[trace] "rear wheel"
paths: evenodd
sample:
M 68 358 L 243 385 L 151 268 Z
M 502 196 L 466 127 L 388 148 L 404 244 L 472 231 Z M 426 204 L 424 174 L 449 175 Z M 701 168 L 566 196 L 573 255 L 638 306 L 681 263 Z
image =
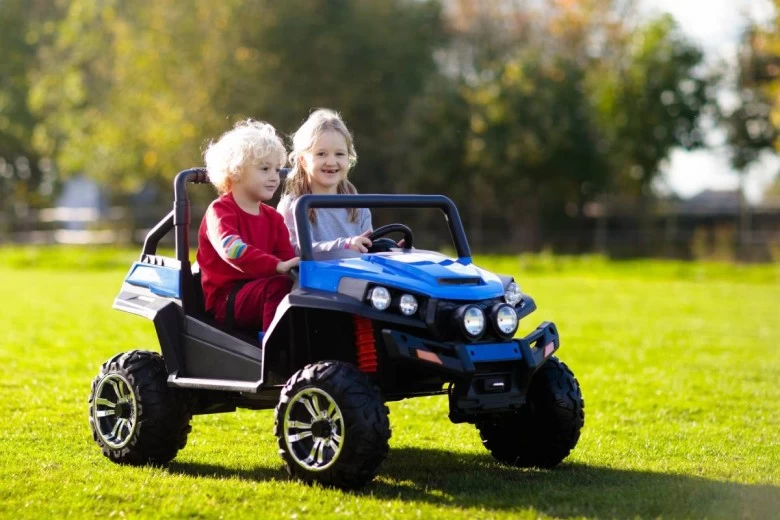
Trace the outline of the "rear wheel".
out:
M 116 355 L 104 363 L 97 377 L 93 380 L 89 400 L 89 422 L 93 437 L 105 456 L 114 462 L 136 465 L 152 464 L 159 465 L 169 463 L 186 444 L 190 426 L 191 414 L 189 410 L 187 395 L 181 390 L 167 387 L 167 373 L 162 356 L 153 352 L 136 350 Z
M 275 432 L 282 457 L 289 475 L 307 482 L 319 482 L 326 485 L 350 489 L 361 487 L 373 479 L 388 453 L 390 433 L 388 409 L 384 404 L 379 390 L 370 378 L 348 363 L 328 361 L 309 365 L 295 373 L 283 388 L 275 414 Z
M 584 421 L 584 403 L 578 382 L 569 368 L 555 357 L 551 357 L 534 376 L 528 394 L 528 402 L 520 411 L 476 423 L 483 444 L 497 460 L 507 464 L 522 467 L 532 467 L 551 468 L 559 464 L 577 444 Z

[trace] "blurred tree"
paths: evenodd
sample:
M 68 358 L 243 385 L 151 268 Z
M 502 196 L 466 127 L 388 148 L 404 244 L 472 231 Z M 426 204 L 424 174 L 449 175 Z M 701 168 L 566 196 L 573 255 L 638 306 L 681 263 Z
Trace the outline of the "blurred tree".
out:
M 780 0 L 775 0 L 776 16 L 772 29 L 764 29 L 754 25 L 747 28 L 744 34 L 737 57 L 736 77 L 729 78 L 735 85 L 737 102 L 731 110 L 721 110 L 719 116 L 727 132 L 727 146 L 730 154 L 731 164 L 740 175 L 740 191 L 744 193 L 745 176 L 750 166 L 766 152 L 780 151 Z M 741 206 L 738 240 L 741 245 L 747 245 L 751 240 L 751 217 L 749 208 L 743 194 Z
M 722 116 L 728 135 L 727 141 L 731 156 L 731 161 L 734 168 L 741 172 L 758 159 L 763 150 L 780 149 L 780 36 L 768 34 L 755 27 L 750 27 L 745 33 L 738 57 L 735 82 L 738 101 L 732 110 L 723 112 Z M 780 16 L 776 26 L 780 31 Z M 773 36 L 777 41 L 773 42 Z
M 582 217 L 587 203 L 610 190 L 645 199 L 662 162 L 676 145 L 690 148 L 703 145 L 698 119 L 707 102 L 706 88 L 710 79 L 696 75 L 702 54 L 682 37 L 670 16 L 649 21 L 637 28 L 630 26 L 625 14 L 633 8 L 633 2 L 595 0 L 580 2 L 550 1 L 535 9 L 505 0 L 487 4 L 470 0 L 459 0 L 449 12 L 453 43 L 440 61 L 444 75 L 454 84 L 443 99 L 461 98 L 456 124 L 451 127 L 446 109 L 421 111 L 427 120 L 416 122 L 417 149 L 425 150 L 425 164 L 439 163 L 449 175 L 415 175 L 417 187 L 431 187 L 432 180 L 438 182 L 438 188 L 462 198 L 475 228 L 483 228 L 483 219 L 498 218 L 502 229 L 510 229 L 510 240 L 540 248 L 539 237 L 511 236 L 511 230 L 526 234 L 529 226 L 514 226 L 515 222 L 529 223 L 540 216 L 546 231 L 574 227 L 570 242 L 578 242 L 577 222 L 566 219 Z M 464 143 L 460 149 L 449 144 L 437 155 L 434 144 L 441 135 L 451 136 L 455 127 Z M 434 90 L 425 103 L 435 106 L 441 91 Z
M 134 191 L 149 179 L 168 184 L 172 173 L 186 166 L 200 163 L 198 156 L 204 137 L 222 128 L 223 113 L 213 97 L 227 72 L 225 61 L 234 46 L 229 25 L 238 2 L 231 0 L 220 3 L 164 0 L 152 3 L 123 2 L 112 0 L 96 3 L 89 0 L 74 0 L 69 3 L 67 15 L 58 24 L 56 42 L 41 49 L 41 68 L 30 95 L 31 106 L 43 120 L 35 137 L 39 150 L 56 155 L 60 169 L 66 174 L 81 172 L 101 181 L 116 193 Z
M 163 0 L 151 4 L 106 0 L 97 4 L 88 0 L 73 0 L 60 27 L 57 42 L 43 51 L 44 68 L 31 95 L 32 106 L 45 119 L 36 142 L 42 150 L 56 152 L 64 172 L 82 172 L 108 182 L 119 192 L 133 191 L 147 179 L 169 182 L 172 172 L 197 162 L 205 141 L 228 129 L 235 118 L 252 117 L 267 120 L 283 131 L 291 131 L 305 119 L 311 107 L 328 106 L 341 110 L 357 137 L 361 171 L 369 171 L 365 184 L 375 190 L 386 186 L 388 160 L 399 152 L 396 143 L 401 119 L 412 97 L 421 89 L 424 77 L 433 71 L 433 47 L 440 38 L 438 3 L 405 0 L 261 1 L 247 3 L 234 0 L 216 3 L 204 0 Z
M 640 27 L 630 35 L 622 52 L 615 52 L 590 66 L 587 89 L 593 94 L 593 106 L 603 140 L 600 145 L 613 165 L 613 181 L 618 190 L 643 199 L 650 195 L 652 182 L 660 172 L 659 166 L 676 146 L 688 149 L 703 146 L 703 136 L 700 126 L 701 114 L 709 105 L 708 87 L 713 79 L 699 74 L 696 69 L 702 62 L 702 53 L 683 36 L 671 16 L 665 15 Z
M 0 48 L 3 52 L 3 57 L 0 61 L 0 206 L 7 211 L 13 206 L 6 199 L 14 199 L 17 203 L 41 205 L 53 192 L 53 181 L 50 162 L 40 155 L 32 144 L 34 130 L 38 120 L 28 107 L 27 97 L 30 86 L 30 77 L 37 65 L 36 52 L 39 45 L 51 39 L 55 26 L 53 20 L 62 12 L 62 3 L 54 0 L 1 0 L 0 5 Z
M 246 61 L 249 67 L 264 67 L 263 75 L 258 77 L 254 73 L 235 75 L 230 85 L 231 92 L 245 92 L 236 98 L 235 111 L 246 114 L 261 114 L 278 124 L 282 130 L 292 133 L 303 121 L 313 107 L 332 107 L 340 111 L 355 136 L 359 159 L 355 178 L 361 191 L 390 191 L 393 187 L 390 165 L 405 151 L 399 145 L 402 123 L 411 102 L 422 90 L 426 79 L 436 73 L 434 51 L 443 40 L 440 7 L 435 1 L 382 0 L 289 0 L 283 3 L 250 4 L 243 15 L 259 21 L 261 27 L 247 26 L 241 34 L 242 47 L 258 59 Z M 262 96 L 253 95 L 258 81 L 266 84 L 261 87 Z M 253 85 L 247 78 L 260 78 Z

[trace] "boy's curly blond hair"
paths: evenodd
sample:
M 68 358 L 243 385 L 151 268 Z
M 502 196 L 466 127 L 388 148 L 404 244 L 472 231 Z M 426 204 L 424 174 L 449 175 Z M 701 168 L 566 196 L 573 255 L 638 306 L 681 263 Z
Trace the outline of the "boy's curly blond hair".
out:
M 225 133 L 215 142 L 210 142 L 204 153 L 205 162 L 210 180 L 221 195 L 231 191 L 233 182 L 239 179 L 244 168 L 265 161 L 279 167 L 284 166 L 286 159 L 286 150 L 282 141 L 273 126 L 264 122 L 248 119 L 237 123 L 232 130 Z

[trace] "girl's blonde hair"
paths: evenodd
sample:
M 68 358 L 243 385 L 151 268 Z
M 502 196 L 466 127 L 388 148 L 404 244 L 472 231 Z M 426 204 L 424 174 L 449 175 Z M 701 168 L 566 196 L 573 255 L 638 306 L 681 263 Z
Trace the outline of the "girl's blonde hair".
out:
M 339 132 L 345 139 L 350 170 L 357 163 L 357 155 L 352 136 L 338 113 L 329 109 L 318 109 L 311 113 L 309 117 L 292 136 L 292 151 L 289 155 L 289 160 L 292 168 L 285 182 L 284 194 L 289 195 L 294 199 L 312 192 L 309 176 L 302 166 L 302 157 L 304 153 L 311 151 L 316 140 L 324 133 L 330 131 Z M 337 194 L 357 194 L 357 189 L 345 176 L 337 186 Z M 356 222 L 358 218 L 358 208 L 350 208 L 348 212 L 350 222 Z M 309 219 L 313 224 L 316 220 L 316 214 L 314 209 L 309 209 Z
M 276 166 L 280 167 L 284 165 L 286 158 L 286 150 L 281 139 L 272 125 L 264 122 L 249 119 L 239 122 L 229 131 L 225 133 L 215 142 L 210 142 L 204 153 L 205 162 L 209 178 L 220 194 L 231 191 L 233 183 L 239 179 L 244 168 L 266 161 Z

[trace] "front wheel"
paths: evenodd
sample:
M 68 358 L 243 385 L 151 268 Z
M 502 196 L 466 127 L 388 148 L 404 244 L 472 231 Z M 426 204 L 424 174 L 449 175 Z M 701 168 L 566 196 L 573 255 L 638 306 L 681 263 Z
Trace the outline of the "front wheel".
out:
M 135 350 L 114 356 L 103 364 L 97 377 L 93 380 L 89 400 L 89 422 L 93 437 L 105 456 L 114 462 L 135 465 L 160 465 L 168 463 L 186 443 L 190 427 L 191 415 L 186 394 L 181 390 L 167 387 L 167 371 L 162 357 L 154 352 Z
M 348 363 L 328 361 L 308 365 L 294 374 L 283 388 L 275 413 L 275 432 L 282 457 L 289 475 L 307 482 L 319 482 L 325 485 L 348 489 L 360 488 L 373 479 L 389 451 L 388 441 L 391 435 L 388 417 L 389 410 L 384 404 L 379 390 L 370 378 Z
M 496 459 L 503 463 L 520 467 L 530 467 L 551 468 L 559 464 L 577 444 L 584 421 L 584 403 L 579 385 L 571 370 L 557 358 L 551 357 L 533 377 L 529 390 L 526 405 L 518 412 L 482 421 L 476 424 L 484 445 Z

